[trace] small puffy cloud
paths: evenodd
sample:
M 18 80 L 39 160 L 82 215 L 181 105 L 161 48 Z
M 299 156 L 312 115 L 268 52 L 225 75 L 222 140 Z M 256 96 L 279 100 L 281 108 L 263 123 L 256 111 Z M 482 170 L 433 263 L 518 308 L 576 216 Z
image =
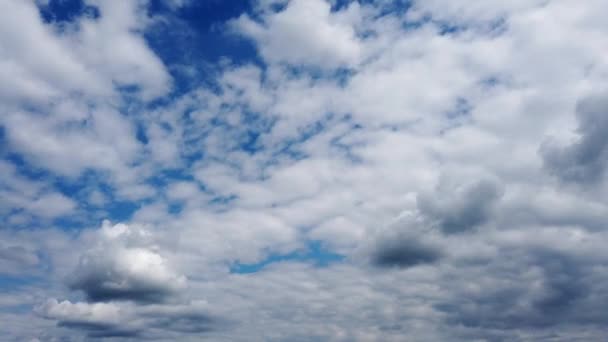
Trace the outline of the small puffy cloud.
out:
M 183 181 L 181 182 L 176 182 L 171 184 L 168 188 L 166 192 L 169 199 L 174 200 L 183 201 L 192 199 L 199 195 L 201 192 L 200 188 L 198 184 L 194 182 L 189 182 Z
M 122 224 L 112 226 L 106 221 L 98 234 L 99 239 L 91 249 L 81 256 L 77 267 L 69 281 L 70 288 L 74 290 L 81 290 L 91 302 L 98 302 L 120 300 L 148 303 L 165 301 L 179 289 L 185 285 L 185 277 L 176 274 L 171 268 L 167 261 L 153 246 L 146 244 L 151 238 L 146 230 L 140 227 L 132 227 Z
M 277 12 L 270 11 L 262 13 L 262 23 L 257 22 L 245 15 L 233 22 L 239 32 L 255 40 L 262 56 L 268 61 L 279 62 L 284 62 L 295 65 L 313 66 L 323 69 L 354 65 L 359 60 L 361 51 L 354 27 L 345 17 L 350 8 L 354 10 L 359 7 L 355 4 L 340 12 L 332 12 L 330 4 L 323 0 L 293 0 L 288 2 L 285 8 Z
M 32 202 L 28 209 L 32 211 L 34 214 L 39 215 L 45 217 L 54 217 L 61 216 L 67 214 L 71 212 L 75 209 L 76 205 L 74 201 L 62 194 L 58 193 L 48 193 L 42 195 L 36 199 Z

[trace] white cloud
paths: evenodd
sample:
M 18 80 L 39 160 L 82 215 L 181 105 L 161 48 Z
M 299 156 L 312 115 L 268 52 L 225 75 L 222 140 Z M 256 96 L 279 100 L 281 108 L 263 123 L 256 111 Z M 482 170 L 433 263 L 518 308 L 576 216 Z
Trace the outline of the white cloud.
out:
M 134 130 L 130 122 L 119 113 L 112 110 L 99 109 L 83 113 L 84 124 L 81 120 L 58 120 L 52 115 L 44 116 L 22 112 L 11 113 L 4 116 L 3 123 L 8 128 L 8 139 L 15 150 L 22 152 L 35 164 L 43 166 L 60 174 L 76 177 L 86 168 L 92 168 L 111 171 L 125 175 L 128 172 L 121 172 L 125 168 L 136 161 L 140 146 L 134 136 Z M 69 124 L 81 126 L 77 129 L 69 129 Z M 63 110 L 59 106 L 58 111 Z
M 86 64 L 75 55 L 73 50 L 48 26 L 41 22 L 36 6 L 30 1 L 19 1 L 11 0 L 2 2 L 1 14 L 0 35 L 3 42 L 3 47 L 0 51 L 0 73 L 5 81 L 0 88 L 0 94 L 4 101 L 29 100 L 46 102 L 48 98 L 59 96 L 64 92 L 82 91 L 97 94 L 108 94 L 106 89 L 110 85 L 88 68 Z
M 26 217 L 35 217 L 47 219 L 51 219 L 73 213 L 78 205 L 73 200 L 61 193 L 50 189 L 41 181 L 31 180 L 26 177 L 20 176 L 15 167 L 6 162 L 0 162 L 0 169 L 4 176 L 4 180 L 0 182 L 0 193 L 3 197 L 0 201 L 0 212 L 8 217 L 15 218 L 20 214 L 28 221 Z
M 141 2 L 131 0 L 121 1 L 89 2 L 99 8 L 101 15 L 99 19 L 82 18 L 75 24 L 60 32 L 50 25 L 42 22 L 36 7 L 32 2 L 11 0 L 3 3 L 3 14 L 0 34 L 5 44 L 0 56 L 0 71 L 10 83 L 4 83 L 0 91 L 0 95 L 11 100 L 23 100 L 46 101 L 50 98 L 64 96 L 73 92 L 98 95 L 110 95 L 113 91 L 113 82 L 123 85 L 134 85 L 141 86 L 142 95 L 146 98 L 162 95 L 168 89 L 170 78 L 161 62 L 149 49 L 141 36 L 134 31 L 142 28 L 146 24 L 145 17 L 139 14 Z
M 109 222 L 105 221 L 95 242 L 80 258 L 78 266 L 69 282 L 71 287 L 76 290 L 82 290 L 88 299 L 95 302 L 103 301 L 122 300 L 141 302 L 162 302 L 172 295 L 176 291 L 185 285 L 186 279 L 173 271 L 165 258 L 159 254 L 155 245 L 151 244 L 154 237 L 142 227 L 132 227 L 122 224 L 111 226 Z
M 358 12 L 358 5 L 354 4 L 342 12 L 336 13 L 331 12 L 330 4 L 322 0 L 294 0 L 289 2 L 284 10 L 277 13 L 271 11 L 262 13 L 263 23 L 258 23 L 246 16 L 241 17 L 233 23 L 239 31 L 255 40 L 262 55 L 266 60 L 273 62 L 284 62 L 296 65 L 320 67 L 324 69 L 344 66 L 348 67 L 357 63 L 360 57 L 360 47 L 353 23 L 348 20 L 349 12 Z

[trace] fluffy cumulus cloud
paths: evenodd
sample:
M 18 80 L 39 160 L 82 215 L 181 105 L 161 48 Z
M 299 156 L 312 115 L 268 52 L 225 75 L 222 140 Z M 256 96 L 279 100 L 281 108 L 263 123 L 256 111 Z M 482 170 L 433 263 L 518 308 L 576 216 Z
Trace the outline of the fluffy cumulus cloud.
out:
M 257 41 L 260 51 L 264 58 L 270 61 L 291 64 L 324 68 L 329 67 L 349 66 L 359 60 L 360 48 L 353 22 L 356 18 L 358 7 L 355 2 L 347 11 L 331 12 L 331 4 L 322 0 L 305 1 L 301 0 L 294 0 L 281 5 L 287 6 L 282 10 L 277 12 L 261 4 L 261 23 L 253 20 L 247 15 L 241 16 L 235 23 L 236 29 Z M 299 44 L 292 44 L 295 40 Z
M 367 1 L 294 0 L 218 1 L 163 0 L 0 0 L 0 196 L 0 336 L 6 341 L 404 341 L 595 341 L 603 339 L 608 325 L 607 179 L 608 165 L 608 30 L 606 1 L 383 0 Z
M 167 264 L 167 260 L 155 251 L 154 245 L 148 247 L 144 244 L 150 239 L 149 233 L 141 228 L 135 228 L 120 224 L 111 227 L 109 222 L 105 221 L 101 229 L 101 237 L 95 238 L 98 244 L 92 247 L 80 258 L 78 266 L 69 282 L 70 287 L 75 290 L 82 290 L 89 300 L 94 302 L 116 300 L 128 300 L 138 302 L 162 302 L 174 291 L 184 286 L 185 278 L 174 273 Z

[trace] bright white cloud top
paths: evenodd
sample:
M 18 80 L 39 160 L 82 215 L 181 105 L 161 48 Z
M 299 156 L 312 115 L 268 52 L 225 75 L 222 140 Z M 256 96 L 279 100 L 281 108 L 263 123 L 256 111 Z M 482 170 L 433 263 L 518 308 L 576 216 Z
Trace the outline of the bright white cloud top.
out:
M 608 2 L 603 0 L 415 0 L 409 1 L 267 0 L 223 2 L 184 0 L 0 0 L 0 325 L 2 341 L 203 341 L 599 341 L 608 329 L 608 133 Z

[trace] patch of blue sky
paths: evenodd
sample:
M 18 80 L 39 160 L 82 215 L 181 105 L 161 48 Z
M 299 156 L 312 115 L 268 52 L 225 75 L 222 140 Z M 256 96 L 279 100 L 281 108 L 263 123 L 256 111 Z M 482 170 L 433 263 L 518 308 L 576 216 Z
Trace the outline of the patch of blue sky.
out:
M 456 101 L 454 108 L 446 113 L 447 118 L 451 119 L 452 120 L 456 120 L 469 116 L 471 111 L 473 108 L 470 102 L 465 98 L 460 97 Z
M 130 218 L 133 213 L 139 207 L 138 203 L 130 201 L 122 200 L 116 197 L 113 187 L 104 180 L 104 173 L 88 169 L 84 171 L 79 177 L 75 179 L 62 177 L 55 177 L 51 183 L 55 189 L 67 196 L 77 200 L 85 211 L 94 209 L 101 210 L 110 216 L 112 220 L 121 220 Z M 95 204 L 89 203 L 88 198 L 92 191 L 98 191 L 108 200 L 104 203 L 100 204 Z
M 337 10 L 343 9 L 350 3 L 356 1 L 363 5 L 370 4 L 374 4 L 376 8 L 380 9 L 380 11 L 375 18 L 379 18 L 386 15 L 394 15 L 401 16 L 405 15 L 407 11 L 411 8 L 412 4 L 412 0 L 391 0 L 387 1 L 371 0 L 337 0 L 332 8 L 332 9 Z
M 352 124 L 349 131 L 341 135 L 335 137 L 330 140 L 330 146 L 334 149 L 342 153 L 343 156 L 353 164 L 359 164 L 363 162 L 363 159 L 355 153 L 356 148 L 361 147 L 363 143 L 362 142 L 352 143 L 348 143 L 344 141 L 351 134 L 362 128 L 359 124 Z
M 224 205 L 229 204 L 233 202 L 239 198 L 237 195 L 232 194 L 228 195 L 214 196 L 209 202 L 209 204 L 216 205 Z
M 305 77 L 309 77 L 314 81 L 324 80 L 325 81 L 333 81 L 341 87 L 345 87 L 352 78 L 352 77 L 356 75 L 356 69 L 344 66 L 332 69 L 326 69 L 319 66 L 295 65 L 284 65 L 283 68 L 286 76 L 296 79 Z
M 175 168 L 173 169 L 166 169 L 160 170 L 153 176 L 148 179 L 148 184 L 158 187 L 162 187 L 167 185 L 176 181 L 191 181 L 195 179 L 186 169 L 182 168 Z
M 326 113 L 322 118 L 300 129 L 297 137 L 285 139 L 274 154 L 275 158 L 282 155 L 290 156 L 297 160 L 306 158 L 309 156 L 298 149 L 300 145 L 327 129 L 330 125 L 334 123 L 337 116 L 333 113 Z
M 51 0 L 46 3 L 38 3 L 40 14 L 43 20 L 48 23 L 57 23 L 59 24 L 67 22 L 71 22 L 80 17 L 85 16 L 92 18 L 97 18 L 100 16 L 100 12 L 96 7 L 88 5 L 82 0 Z
M 212 117 L 205 124 L 197 123 L 188 124 L 190 119 L 186 118 L 183 125 L 185 129 L 184 138 L 188 145 L 196 146 L 210 135 L 214 133 L 219 129 L 230 143 L 223 147 L 229 151 L 240 150 L 252 155 L 264 150 L 265 146 L 259 142 L 259 138 L 263 135 L 269 133 L 272 129 L 276 122 L 275 118 L 264 115 L 241 108 L 234 108 L 240 114 L 239 123 L 235 125 L 227 121 L 224 111 Z M 191 164 L 197 161 L 205 158 L 205 153 L 200 151 L 186 151 L 184 156 L 187 162 Z M 230 111 L 233 107 L 225 107 L 226 112 Z
M 501 84 L 501 78 L 500 80 L 499 76 L 489 76 L 485 78 L 481 80 L 480 79 L 480 84 L 485 88 L 493 88 Z
M 40 277 L 28 275 L 24 276 L 4 274 L 0 273 L 0 290 L 4 291 L 17 289 L 21 287 L 31 285 L 37 283 L 39 283 L 44 280 Z
M 134 201 L 122 199 L 117 197 L 113 188 L 107 183 L 103 179 L 100 173 L 88 170 L 75 180 L 61 177 L 56 178 L 52 184 L 54 189 L 77 201 L 79 208 L 76 213 L 60 217 L 54 220 L 55 225 L 65 230 L 73 230 L 87 227 L 96 226 L 100 223 L 102 219 L 107 218 L 114 222 L 128 221 L 132 216 L 146 201 Z M 100 193 L 107 199 L 102 203 L 91 203 L 88 198 L 93 190 Z
M 262 270 L 272 264 L 283 262 L 295 262 L 308 263 L 313 265 L 316 267 L 326 267 L 332 264 L 342 262 L 346 259 L 344 256 L 328 250 L 318 241 L 308 241 L 306 247 L 301 250 L 286 254 L 271 254 L 261 261 L 256 263 L 248 264 L 236 262 L 230 266 L 230 273 L 243 274 L 254 273 Z
M 92 170 L 85 170 L 77 178 L 59 176 L 52 173 L 47 170 L 34 166 L 18 153 L 8 153 L 3 156 L 4 160 L 12 164 L 20 176 L 31 181 L 42 183 L 47 191 L 56 191 L 74 200 L 77 204 L 76 212 L 57 217 L 51 220 L 46 220 L 39 217 L 31 217 L 22 223 L 24 227 L 31 226 L 45 227 L 51 224 L 66 230 L 75 230 L 97 224 L 104 218 L 109 218 L 113 221 L 122 221 L 130 219 L 135 211 L 141 206 L 142 202 L 123 200 L 116 198 L 113 188 L 104 181 L 103 173 Z M 97 205 L 89 203 L 88 198 L 92 191 L 98 191 L 109 200 L 104 203 Z M 10 215 L 23 213 L 23 209 L 15 208 L 10 212 Z M 0 188 L 11 185 L 0 182 Z M 12 226 L 19 228 L 20 224 L 13 222 Z M 4 220 L 9 219 L 5 216 Z
M 163 99 L 165 101 L 185 93 L 201 85 L 208 86 L 214 82 L 221 71 L 221 61 L 228 60 L 233 64 L 261 63 L 253 44 L 227 29 L 226 22 L 252 10 L 252 2 L 248 0 L 216 1 L 194 1 L 175 10 L 171 10 L 163 0 L 151 0 L 148 13 L 152 16 L 162 16 L 164 19 L 144 33 L 147 42 L 163 62 L 174 79 L 173 94 Z
M 107 213 L 108 217 L 111 221 L 116 222 L 128 221 L 133 215 L 137 210 L 141 208 L 141 203 L 134 201 L 121 201 L 113 200 L 104 205 L 103 208 L 104 212 Z
M 425 21 L 433 23 L 438 29 L 440 35 L 457 35 L 464 32 L 472 30 L 477 32 L 496 36 L 504 33 L 507 29 L 507 23 L 506 19 L 502 17 L 492 18 L 492 19 L 483 21 L 466 23 L 458 22 L 451 22 L 443 20 L 438 20 L 429 16 L 425 17 Z
M 0 306 L 0 312 L 2 312 L 14 314 L 26 314 L 31 313 L 32 309 L 32 305 L 28 304 L 20 304 L 18 305 L 8 305 Z
M 240 149 L 252 155 L 264 150 L 264 146 L 260 142 L 260 137 L 264 134 L 270 133 L 276 122 L 275 118 L 268 117 L 254 112 L 244 111 L 241 116 L 241 123 L 245 128 L 241 134 L 241 140 Z
M 174 215 L 178 215 L 182 212 L 184 208 L 184 204 L 181 202 L 179 202 L 175 201 L 177 202 L 172 202 L 168 204 L 167 210 L 169 214 Z
M 224 194 L 220 195 L 216 195 L 207 201 L 207 209 L 213 212 L 218 213 L 224 213 L 229 211 L 234 208 L 234 204 L 238 201 L 239 197 L 235 194 Z
M 0 152 L 4 160 L 12 164 L 16 169 L 17 173 L 21 176 L 31 180 L 44 180 L 54 176 L 50 172 L 41 168 L 35 166 L 28 161 L 22 154 L 12 151 L 8 149 L 8 144 L 4 138 L 3 140 L 0 136 L 1 146 L 2 146 Z
M 441 136 L 450 130 L 455 128 L 460 127 L 472 121 L 471 111 L 474 109 L 470 101 L 462 97 L 456 98 L 456 100 L 454 105 L 452 109 L 448 111 L 444 114 L 448 120 L 447 122 L 447 126 L 442 128 L 439 133 Z

